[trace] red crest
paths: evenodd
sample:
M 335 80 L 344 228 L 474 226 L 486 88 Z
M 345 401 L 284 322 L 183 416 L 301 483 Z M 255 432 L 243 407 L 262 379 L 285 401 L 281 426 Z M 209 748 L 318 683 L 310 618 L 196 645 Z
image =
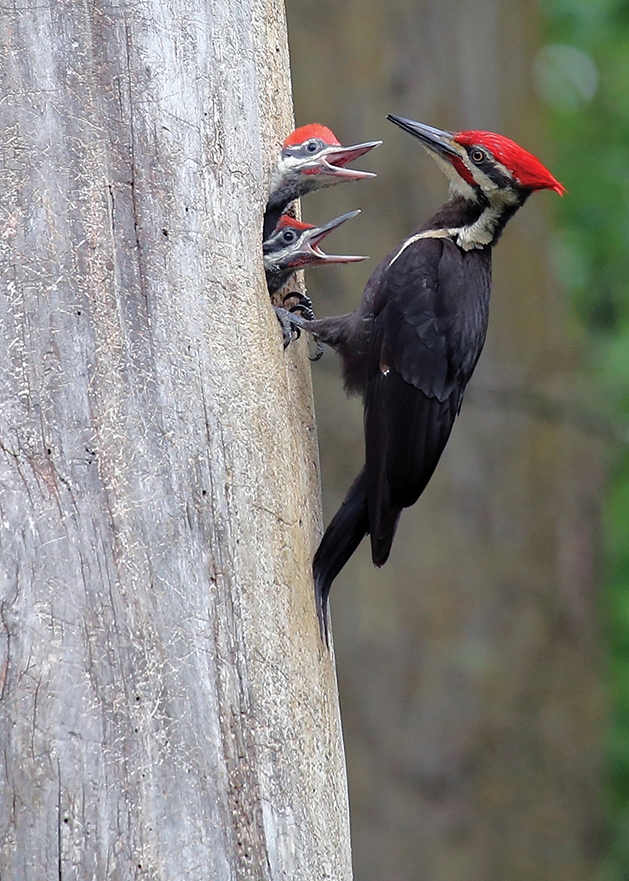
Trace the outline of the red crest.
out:
M 318 139 L 329 145 L 339 146 L 340 143 L 332 131 L 328 128 L 318 123 L 313 123 L 297 128 L 287 137 L 282 146 L 283 149 L 290 146 L 295 146 L 303 143 L 312 138 Z
M 535 156 L 522 148 L 517 143 L 506 137 L 494 133 L 481 131 L 465 131 L 454 134 L 454 140 L 463 146 L 468 147 L 478 145 L 487 148 L 495 158 L 509 170 L 523 187 L 531 190 L 552 189 L 562 196 L 565 192 L 565 188 Z
M 295 218 L 288 214 L 283 214 L 280 218 L 275 228 L 274 232 L 276 232 L 287 227 L 294 229 L 298 232 L 314 228 L 312 224 L 303 223 Z

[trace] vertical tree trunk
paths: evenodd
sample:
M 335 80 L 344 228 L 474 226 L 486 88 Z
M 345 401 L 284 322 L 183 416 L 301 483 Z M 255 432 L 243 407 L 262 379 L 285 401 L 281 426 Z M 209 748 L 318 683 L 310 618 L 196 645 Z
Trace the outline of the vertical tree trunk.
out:
M 285 357 L 262 277 L 260 231 L 269 174 L 280 138 L 292 125 L 282 0 L 126 0 L 65 3 L 8 5 L 2 12 L 0 135 L 3 193 L 1 209 L 0 392 L 0 673 L 2 686 L 0 820 L 4 841 L 0 870 L 3 881 L 37 879 L 348 879 L 350 875 L 346 791 L 333 664 L 319 641 L 311 590 L 310 560 L 319 527 L 317 456 L 308 371 L 302 351 Z

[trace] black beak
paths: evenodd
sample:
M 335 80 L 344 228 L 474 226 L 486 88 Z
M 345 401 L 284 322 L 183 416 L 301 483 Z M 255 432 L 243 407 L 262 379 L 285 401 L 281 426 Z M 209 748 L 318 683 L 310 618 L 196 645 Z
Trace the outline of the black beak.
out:
M 425 147 L 438 154 L 447 157 L 460 157 L 461 154 L 457 150 L 454 145 L 454 138 L 453 133 L 435 128 L 431 126 L 408 119 L 390 114 L 388 114 L 387 119 L 406 131 L 419 139 Z
M 305 234 L 302 244 L 302 250 L 313 255 L 322 263 L 345 263 L 361 261 L 368 258 L 362 256 L 344 255 L 329 255 L 320 250 L 318 246 L 325 237 L 342 224 L 356 216 L 361 212 L 358 209 L 336 218 L 325 224 L 314 228 Z

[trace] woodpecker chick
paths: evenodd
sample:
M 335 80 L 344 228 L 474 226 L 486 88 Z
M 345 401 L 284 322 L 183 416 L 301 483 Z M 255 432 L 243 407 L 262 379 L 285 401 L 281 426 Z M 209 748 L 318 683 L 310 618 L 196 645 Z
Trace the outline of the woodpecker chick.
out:
M 304 223 L 286 214 L 281 217 L 273 233 L 263 244 L 263 257 L 268 288 L 271 295 L 277 292 L 297 270 L 309 266 L 357 262 L 368 258 L 362 256 L 342 255 L 330 255 L 322 251 L 319 246 L 323 239 L 346 221 L 358 215 L 361 210 L 354 210 L 320 226 Z
M 359 307 L 351 314 L 312 321 L 293 315 L 289 320 L 341 353 L 346 389 L 363 396 L 366 462 L 324 535 L 313 561 L 317 611 L 322 632 L 327 642 L 327 602 L 331 584 L 366 534 L 370 535 L 372 559 L 378 568 L 387 561 L 402 509 L 415 503 L 430 480 L 449 437 L 466 388 L 482 350 L 486 337 L 491 281 L 492 250 L 509 220 L 535 190 L 551 189 L 563 196 L 564 188 L 538 159 L 507 138 L 486 131 L 447 132 L 394 115 L 387 118 L 420 140 L 450 180 L 450 199 L 429 219 L 387 255 L 368 281 Z
M 332 131 L 324 126 L 316 123 L 296 128 L 283 143 L 278 164 L 271 179 L 270 194 L 265 213 L 263 239 L 269 237 L 287 206 L 293 201 L 317 189 L 331 186 L 344 181 L 358 180 L 375 177 L 374 173 L 347 168 L 348 164 L 381 144 L 379 140 L 346 147 L 342 146 Z

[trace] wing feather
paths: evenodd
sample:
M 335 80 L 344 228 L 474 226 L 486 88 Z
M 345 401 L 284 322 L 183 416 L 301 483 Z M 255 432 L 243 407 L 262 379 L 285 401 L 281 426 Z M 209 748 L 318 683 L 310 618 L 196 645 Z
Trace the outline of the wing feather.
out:
M 479 271 L 481 299 L 478 305 L 465 301 L 468 274 L 462 262 L 468 258 L 455 245 L 442 239 L 425 239 L 406 249 L 389 271 L 384 273 L 375 300 L 365 396 L 365 429 L 368 508 L 373 561 L 381 566 L 387 559 L 401 510 L 415 502 L 430 480 L 451 432 L 467 382 L 480 353 L 485 336 L 489 280 L 488 271 L 484 286 L 482 262 Z

